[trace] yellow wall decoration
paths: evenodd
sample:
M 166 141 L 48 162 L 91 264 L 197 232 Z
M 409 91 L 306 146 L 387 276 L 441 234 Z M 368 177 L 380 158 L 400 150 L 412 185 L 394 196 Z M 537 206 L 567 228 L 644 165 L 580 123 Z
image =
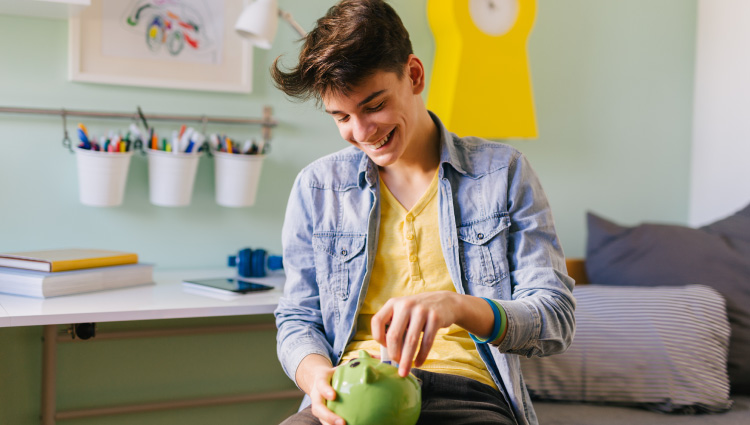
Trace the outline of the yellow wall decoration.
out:
M 476 136 L 491 139 L 518 138 L 536 138 L 537 131 L 527 51 L 527 41 L 535 19 L 536 0 L 428 0 L 427 8 L 428 18 L 436 43 L 436 49 L 427 102 L 427 107 L 438 115 L 448 129 L 462 136 Z

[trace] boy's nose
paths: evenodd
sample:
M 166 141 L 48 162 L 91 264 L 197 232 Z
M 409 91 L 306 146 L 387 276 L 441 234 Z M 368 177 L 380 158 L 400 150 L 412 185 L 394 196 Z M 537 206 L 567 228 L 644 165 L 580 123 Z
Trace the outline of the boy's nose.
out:
M 353 136 L 355 141 L 359 143 L 372 143 L 375 141 L 370 139 L 376 134 L 377 130 L 377 126 L 369 120 L 354 119 L 353 127 Z

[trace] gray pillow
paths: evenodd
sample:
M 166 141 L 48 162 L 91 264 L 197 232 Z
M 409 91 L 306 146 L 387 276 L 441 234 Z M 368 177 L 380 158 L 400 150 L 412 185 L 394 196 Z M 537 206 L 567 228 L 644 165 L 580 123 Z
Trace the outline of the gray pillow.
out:
M 647 409 L 673 413 L 706 413 L 721 412 L 730 408 L 729 383 L 726 368 L 729 334 L 729 327 L 723 297 L 710 287 L 699 285 L 672 287 L 620 287 L 597 285 L 584 285 L 575 287 L 577 328 L 574 341 L 565 353 L 553 356 L 521 359 L 523 375 L 532 397 L 538 400 L 589 402 L 642 407 Z
M 633 227 L 622 226 L 590 213 L 588 215 L 588 236 L 586 262 L 587 273 L 591 282 L 606 285 L 620 285 L 641 286 L 703 284 L 713 287 L 726 298 L 727 308 L 732 333 L 729 347 L 728 370 L 733 392 L 750 394 L 750 306 L 750 204 L 742 210 L 731 216 L 712 224 L 698 229 L 675 225 L 659 224 L 643 224 Z

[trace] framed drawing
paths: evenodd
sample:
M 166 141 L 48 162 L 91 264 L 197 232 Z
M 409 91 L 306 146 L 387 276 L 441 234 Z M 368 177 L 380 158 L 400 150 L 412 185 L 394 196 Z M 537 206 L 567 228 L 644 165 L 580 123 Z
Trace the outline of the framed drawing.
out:
M 165 88 L 247 93 L 251 91 L 252 71 L 252 45 L 234 32 L 234 22 L 242 10 L 244 0 L 133 0 L 117 1 L 93 0 L 90 6 L 69 20 L 69 80 L 85 82 Z

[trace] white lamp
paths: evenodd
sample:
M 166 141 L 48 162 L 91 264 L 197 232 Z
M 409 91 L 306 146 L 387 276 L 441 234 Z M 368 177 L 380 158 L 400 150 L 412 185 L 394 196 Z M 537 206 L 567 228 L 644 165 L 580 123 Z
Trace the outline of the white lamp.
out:
M 306 31 L 295 21 L 289 13 L 278 8 L 277 4 L 277 0 L 257 0 L 245 7 L 235 25 L 235 30 L 242 36 L 248 39 L 256 46 L 265 49 L 270 49 L 278 27 L 278 17 L 280 16 L 285 20 L 303 37 L 306 35 Z

